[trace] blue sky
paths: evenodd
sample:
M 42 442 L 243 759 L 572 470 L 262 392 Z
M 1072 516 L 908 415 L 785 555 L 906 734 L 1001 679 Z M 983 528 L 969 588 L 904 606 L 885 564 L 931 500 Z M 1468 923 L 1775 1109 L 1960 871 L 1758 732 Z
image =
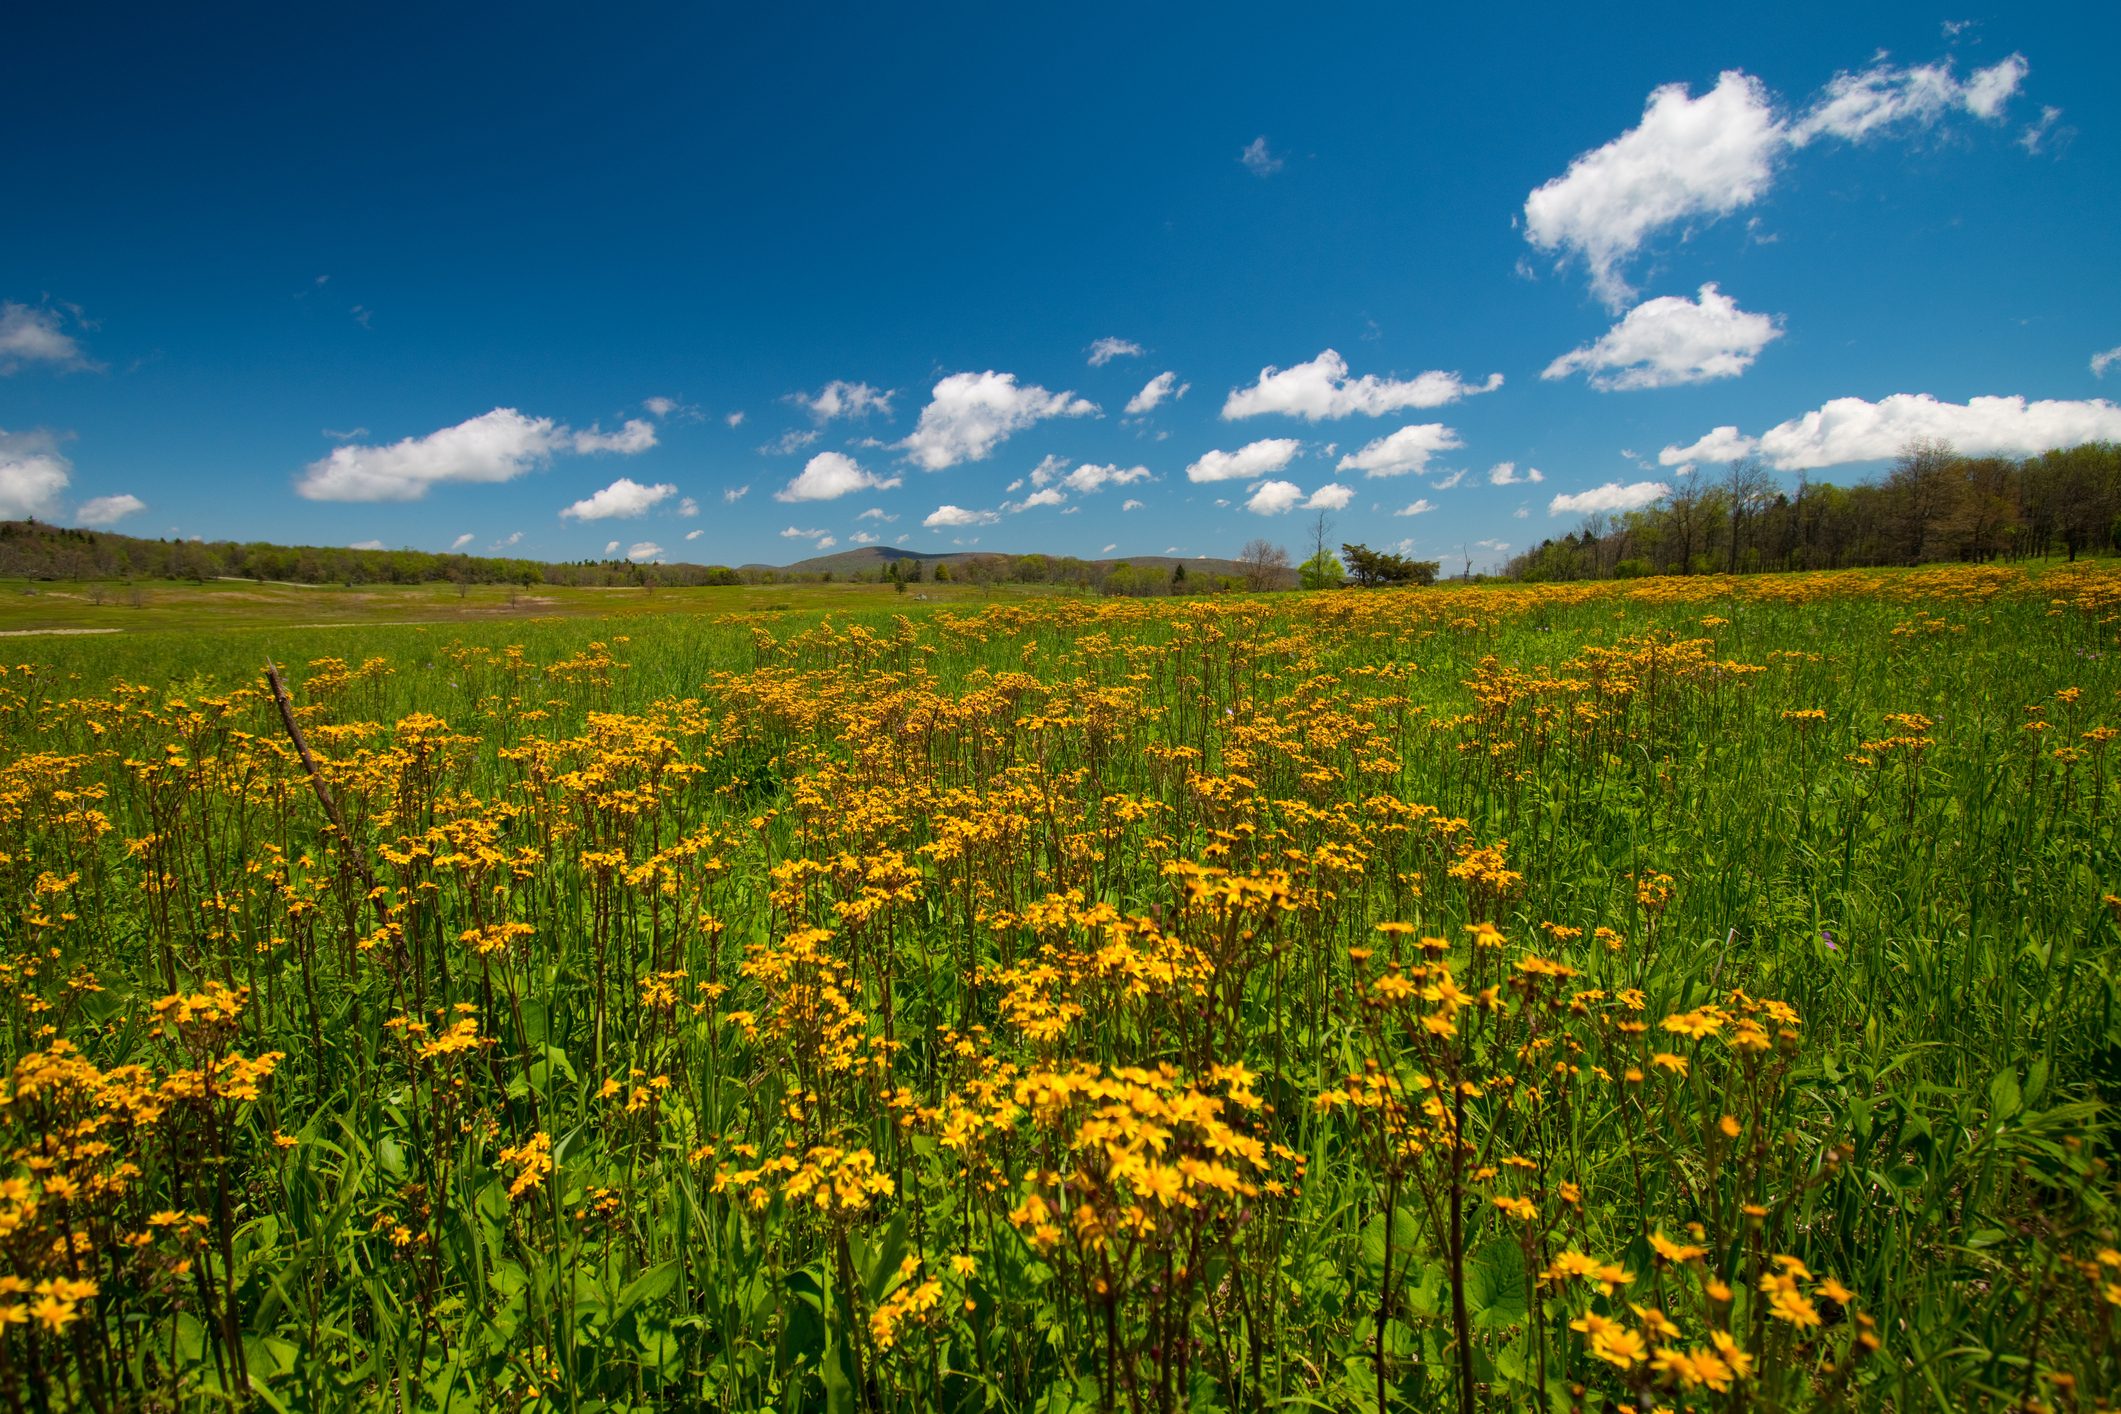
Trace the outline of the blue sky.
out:
M 782 562 L 859 543 L 1081 554 L 1229 554 L 1255 534 L 1298 547 L 1321 506 L 1342 538 L 1478 565 L 1751 453 L 1786 478 L 1858 479 L 1913 434 L 2006 453 L 2121 433 L 2121 309 L 2115 7 L 1777 7 L 1709 16 L 1700 7 L 1376 9 L 929 6 L 910 11 L 527 6 L 376 13 L 42 6 L 14 19 L 0 248 L 0 513 L 170 535 L 603 557 Z

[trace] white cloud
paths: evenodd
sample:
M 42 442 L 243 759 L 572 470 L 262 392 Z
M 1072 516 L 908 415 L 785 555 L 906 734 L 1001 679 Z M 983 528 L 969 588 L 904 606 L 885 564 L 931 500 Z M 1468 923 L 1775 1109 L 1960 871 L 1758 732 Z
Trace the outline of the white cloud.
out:
M 1682 446 L 1667 446 L 1660 451 L 1658 460 L 1661 465 L 1670 466 L 1699 461 L 1728 462 L 1750 455 L 1758 448 L 1755 440 L 1742 435 L 1736 426 L 1725 425 L 1714 428 L 1693 443 Z
M 386 548 L 384 542 L 379 539 L 370 539 L 352 543 L 346 548 L 362 551 L 380 551 Z
M 1521 484 L 1536 484 L 1544 481 L 1544 475 L 1536 468 L 1529 468 L 1525 473 L 1519 473 L 1514 462 L 1506 461 L 1494 465 L 1487 474 L 1488 483 L 1495 486 L 1507 486 Z
M 474 533 L 467 532 L 457 536 L 452 542 L 450 547 L 452 551 L 459 551 L 472 542 L 476 538 Z
M 1264 178 L 1281 170 L 1285 164 L 1284 159 L 1270 151 L 1266 138 L 1262 134 L 1244 148 L 1237 160 L 1256 176 Z
M 1359 470 L 1373 478 L 1425 472 L 1432 457 L 1442 451 L 1460 447 L 1462 443 L 1452 429 L 1440 423 L 1410 425 L 1368 443 L 1359 450 L 1340 457 L 1337 469 L 1343 471 Z
M 1338 483 L 1330 483 L 1316 490 L 1303 505 L 1305 509 L 1342 510 L 1354 499 L 1356 493 L 1353 487 Z
M 364 425 L 350 429 L 342 430 L 330 428 L 324 428 L 320 429 L 322 435 L 329 439 L 336 441 L 351 441 L 368 435 L 368 430 Z
M 1653 504 L 1670 493 L 1670 487 L 1663 483 L 1648 480 L 1625 484 L 1614 481 L 1580 493 L 1555 495 L 1549 502 L 1549 515 L 1606 513 L 1636 510 Z
M 779 532 L 780 538 L 801 539 L 818 539 L 829 533 L 821 529 L 802 529 L 792 525 Z
M 1139 465 L 1123 468 L 1115 464 L 1086 464 L 1077 467 L 1060 479 L 1061 484 L 1080 493 L 1094 493 L 1109 485 L 1119 486 L 1132 484 L 1150 479 L 1152 475 L 1145 466 Z
M 1658 459 L 1668 465 L 1686 461 L 1727 461 L 1756 452 L 1776 470 L 1793 471 L 1894 458 L 1910 440 L 1943 440 L 1966 455 L 2028 456 L 2053 448 L 2121 438 L 2121 406 L 2102 399 L 2029 401 L 2021 396 L 1978 396 L 1963 404 L 1943 402 L 1928 394 L 1894 394 L 1874 402 L 1852 396 L 1834 399 L 1815 410 L 1772 427 L 1755 439 L 1738 435 L 1735 428 L 1719 428 L 1688 447 L 1665 447 Z
M 58 452 L 55 438 L 41 430 L 13 435 L 0 428 L 0 519 L 55 519 L 61 495 L 69 485 L 72 467 L 70 461 Z
M 984 460 L 1001 441 L 1045 418 L 1095 415 L 1098 406 L 1067 391 L 1053 393 L 1035 385 L 1019 385 L 1014 374 L 989 372 L 952 374 L 937 383 L 913 433 L 900 444 L 923 469 L 936 472 L 961 462 Z
M 642 406 L 656 417 L 666 417 L 679 408 L 680 404 L 674 399 L 663 396 L 653 396 L 643 400 Z
M 520 543 L 524 537 L 524 532 L 518 530 L 492 545 L 489 549 L 498 550 L 512 548 Z
M 1743 311 L 1713 283 L 1702 285 L 1695 300 L 1666 295 L 1637 305 L 1598 340 L 1556 358 L 1541 374 L 1550 381 L 1587 370 L 1591 386 L 1608 391 L 1667 387 L 1738 376 L 1749 367 L 1763 348 L 1783 333 L 1777 317 Z
M 805 409 L 820 423 L 839 418 L 860 418 L 877 413 L 888 417 L 891 412 L 890 404 L 896 390 L 880 390 L 863 382 L 832 380 L 816 394 L 795 393 L 788 395 L 786 400 Z
M 1190 388 L 1190 384 L 1178 384 L 1176 372 L 1166 371 L 1153 377 L 1124 407 L 1125 415 L 1138 416 L 1147 414 L 1168 399 L 1181 399 Z
M 575 502 L 560 512 L 561 518 L 588 521 L 615 518 L 636 518 L 678 492 L 676 486 L 668 483 L 645 485 L 622 477 L 589 497 Z
M 689 542 L 697 540 L 704 535 L 704 529 L 696 529 L 686 533 L 685 540 Z
M 1762 81 L 1737 69 L 1723 72 L 1714 88 L 1696 99 L 1682 82 L 1661 86 L 1650 94 L 1640 124 L 1600 147 L 1576 157 L 1565 172 L 1529 193 L 1524 208 L 1525 237 L 1538 249 L 1585 262 L 1595 294 L 1616 311 L 1634 294 L 1622 268 L 1654 235 L 1671 227 L 1718 219 L 1759 201 L 1773 185 L 1781 158 L 1825 135 L 1855 142 L 1893 130 L 1933 125 L 1957 108 L 1985 120 L 1996 120 L 2028 71 L 2024 59 L 2016 54 L 1960 83 L 1949 61 L 1903 69 L 1880 60 L 1861 72 L 1838 74 L 1807 110 L 1781 113 Z
M 1196 483 L 1254 480 L 1286 467 L 1301 451 L 1302 443 L 1297 439 L 1279 438 L 1254 441 L 1232 452 L 1210 450 L 1186 468 L 1187 480 Z
M 676 509 L 676 514 L 682 518 L 692 518 L 697 516 L 699 512 L 699 506 L 697 500 L 691 497 L 684 497 Z
M 995 512 L 963 509 L 949 503 L 939 507 L 922 521 L 925 528 L 963 527 L 996 523 L 1001 517 Z
M 1130 498 L 1122 502 L 1121 511 L 1126 512 L 1144 508 L 1146 503 L 1138 499 Z
M 1296 506 L 1303 498 L 1303 492 L 1297 484 L 1286 480 L 1269 480 L 1260 485 L 1245 504 L 1245 509 L 1255 514 L 1266 515 L 1282 514 Z
M 573 437 L 574 449 L 581 453 L 612 452 L 630 456 L 657 446 L 657 435 L 653 424 L 644 419 L 629 419 L 619 430 L 607 434 L 594 425 L 588 430 L 575 433 Z
M 2121 344 L 2113 348 L 2093 355 L 2090 361 L 2090 370 L 2095 377 L 2103 377 L 2109 367 L 2121 360 Z
M 1058 479 L 1070 465 L 1070 459 L 1049 452 L 1029 474 L 1029 481 L 1035 486 L 1044 486 Z M 1007 489 L 1012 493 L 1021 488 L 1023 482 L 1021 478 L 1010 483 Z
M 631 562 L 639 563 L 661 559 L 665 552 L 661 546 L 649 541 L 641 541 L 632 545 L 627 549 L 626 556 Z
M 724 489 L 723 496 L 725 503 L 733 504 L 742 500 L 749 493 L 749 484 Z
M 818 429 L 791 429 L 773 441 L 762 445 L 758 449 L 762 455 L 787 455 L 797 452 L 819 440 L 822 434 Z
M 732 428 L 738 427 L 745 421 L 746 415 L 744 411 L 738 410 L 727 414 L 724 419 L 726 425 Z
M 1442 479 L 1432 483 L 1434 488 L 1440 491 L 1447 491 L 1455 488 L 1463 482 L 1468 473 L 1466 468 L 1460 468 Z
M 1104 554 L 1109 555 L 1117 549 L 1117 542 L 1109 543 L 1102 548 L 1099 554 Z
M 1118 357 L 1139 357 L 1143 352 L 1142 346 L 1134 342 L 1114 337 L 1099 338 L 1091 347 L 1088 356 L 1088 364 L 1093 367 L 1100 367 Z
M 609 540 L 604 548 L 603 554 L 608 557 L 616 553 L 619 549 L 622 542 L 617 539 Z
M 1530 511 L 1528 506 L 1520 506 L 1512 511 L 1512 517 L 1518 519 L 1525 519 L 1529 517 Z
M 1009 507 L 1015 512 L 1040 507 L 1063 505 L 1066 499 L 1065 493 L 1059 486 L 1049 486 L 1034 491 L 1022 501 Z
M 784 502 L 800 502 L 833 500 L 858 491 L 891 489 L 903 483 L 899 476 L 881 477 L 862 467 L 850 457 L 838 452 L 823 452 L 811 458 L 800 474 L 775 494 L 775 499 Z
M 1425 498 L 1419 498 L 1394 513 L 1395 516 L 1408 517 L 1424 514 L 1436 509 L 1435 504 Z
M 146 510 L 146 503 L 138 497 L 129 493 L 96 497 L 84 502 L 77 510 L 73 518 L 79 525 L 97 527 L 112 525 L 126 516 Z
M 862 512 L 857 516 L 857 520 L 874 520 L 886 523 L 891 523 L 897 520 L 898 516 L 887 514 L 881 507 L 872 507 Z
M 1432 408 L 1502 387 L 1503 375 L 1494 372 L 1483 384 L 1467 384 L 1458 373 L 1431 370 L 1405 381 L 1370 375 L 1351 380 L 1345 359 L 1329 347 L 1311 361 L 1283 369 L 1266 366 L 1253 387 L 1231 390 L 1220 414 L 1226 421 L 1267 414 L 1293 415 L 1311 421 L 1342 418 L 1352 414 L 1375 416 L 1407 408 Z
M 64 317 L 59 310 L 47 307 L 34 307 L 10 301 L 0 303 L 0 376 L 10 375 L 28 365 L 39 364 L 63 371 L 97 368 L 80 347 L 78 340 L 64 329 Z
M 576 433 L 549 418 L 529 418 L 513 408 L 500 407 L 449 428 L 379 447 L 349 443 L 307 466 L 295 485 L 299 495 L 311 500 L 361 502 L 418 500 L 434 485 L 449 483 L 493 484 L 511 481 L 564 450 L 632 453 L 653 445 L 653 429 L 644 422 L 630 422 L 619 433 Z M 645 443 L 632 429 L 637 426 L 649 429 Z
M 819 551 L 829 550 L 838 544 L 835 536 L 827 535 L 817 540 L 815 548 Z

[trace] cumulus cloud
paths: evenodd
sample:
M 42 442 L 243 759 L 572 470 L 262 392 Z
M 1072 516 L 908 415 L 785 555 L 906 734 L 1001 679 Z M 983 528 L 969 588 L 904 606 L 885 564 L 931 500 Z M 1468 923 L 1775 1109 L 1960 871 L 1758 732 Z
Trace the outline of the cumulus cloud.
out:
M 78 508 L 73 518 L 80 525 L 94 527 L 110 526 L 129 515 L 145 510 L 147 504 L 135 495 L 126 493 L 92 498 Z
M 1426 472 L 1430 460 L 1439 452 L 1460 447 L 1462 443 L 1452 429 L 1440 423 L 1410 425 L 1368 443 L 1357 451 L 1342 456 L 1338 463 L 1338 471 L 1360 470 L 1368 477 L 1377 478 Z
M 1503 461 L 1490 468 L 1487 477 L 1489 484 L 1496 486 L 1507 486 L 1521 484 L 1536 484 L 1544 481 L 1544 475 L 1536 468 L 1530 468 L 1521 474 L 1513 461 Z
M 617 433 L 577 433 L 549 418 L 530 418 L 513 408 L 501 407 L 448 428 L 383 446 L 348 443 L 307 466 L 295 485 L 299 495 L 312 500 L 358 502 L 421 500 L 433 485 L 450 483 L 493 484 L 511 481 L 563 451 L 634 453 L 654 445 L 653 428 L 636 420 Z M 649 430 L 645 440 L 631 429 L 637 426 Z
M 869 545 L 878 543 L 880 537 L 866 531 L 859 531 L 850 536 L 851 543 L 858 545 Z
M 60 309 L 0 301 L 0 376 L 11 375 L 26 367 L 38 364 L 61 372 L 100 367 L 88 358 L 75 336 L 65 329 L 65 316 Z
M 1095 415 L 1098 406 L 1067 391 L 1055 393 L 1034 385 L 1019 385 L 1014 374 L 990 371 L 949 375 L 936 384 L 912 434 L 898 445 L 924 470 L 939 471 L 962 462 L 983 460 L 1006 438 L 1047 418 Z
M 1087 363 L 1093 367 L 1100 367 L 1118 357 L 1139 357 L 1143 352 L 1142 346 L 1132 341 L 1113 337 L 1105 337 L 1097 340 L 1090 348 Z
M 2094 354 L 2090 361 L 2090 370 L 2095 377 L 2103 377 L 2109 367 L 2121 360 L 2121 344 L 2116 347 Z
M 1277 438 L 1254 441 L 1234 451 L 1210 450 L 1186 468 L 1187 480 L 1196 483 L 1254 480 L 1285 468 L 1301 451 L 1302 443 L 1297 439 Z
M 1285 513 L 1302 501 L 1304 493 L 1296 483 L 1284 480 L 1269 480 L 1260 485 L 1245 504 L 1245 509 L 1255 514 L 1272 515 Z
M 1614 481 L 1580 493 L 1555 495 L 1549 502 L 1549 516 L 1632 511 L 1651 505 L 1667 496 L 1671 489 L 1664 483 L 1646 480 L 1627 484 Z
M 699 506 L 697 500 L 691 497 L 684 497 L 676 509 L 676 514 L 683 518 L 692 518 L 697 516 L 699 512 Z
M 1395 516 L 1410 517 L 1427 513 L 1435 509 L 1435 504 L 1425 498 L 1420 498 L 1395 512 Z
M 647 541 L 633 543 L 626 551 L 626 557 L 631 561 L 637 563 L 660 560 L 665 552 L 660 545 Z
M 745 421 L 746 413 L 740 409 L 727 414 L 724 419 L 727 426 L 735 428 L 741 425 Z
M 1345 359 L 1329 347 L 1311 361 L 1283 369 L 1266 366 L 1253 387 L 1231 390 L 1220 414 L 1226 421 L 1267 414 L 1284 414 L 1312 421 L 1342 418 L 1356 413 L 1375 416 L 1403 409 L 1437 407 L 1502 387 L 1502 374 L 1492 373 L 1484 383 L 1468 384 L 1457 373 L 1431 370 L 1404 381 L 1371 374 L 1351 380 Z
M 1661 388 L 1742 375 L 1766 345 L 1782 335 L 1781 321 L 1772 315 L 1744 312 L 1713 283 L 1702 284 L 1694 301 L 1680 296 L 1663 296 L 1636 305 L 1601 338 L 1552 360 L 1541 376 L 1548 381 L 1587 371 L 1592 386 L 1605 391 Z
M 1164 371 L 1153 378 L 1124 406 L 1125 415 L 1138 416 L 1147 414 L 1167 400 L 1181 399 L 1190 388 L 1190 384 L 1179 384 L 1174 371 Z
M 1066 499 L 1066 493 L 1058 486 L 1050 486 L 1034 491 L 1022 501 L 1007 507 L 1015 512 L 1040 507 L 1062 505 Z
M 858 491 L 891 489 L 903 483 L 899 476 L 881 477 L 859 465 L 853 458 L 839 452 L 823 452 L 811 458 L 801 473 L 775 494 L 775 499 L 784 502 L 824 501 L 836 499 Z
M 1634 295 L 1623 267 L 1653 236 L 1669 228 L 1721 218 L 1757 202 L 1770 190 L 1785 155 L 1828 135 L 1852 142 L 1936 123 L 1957 108 L 1984 120 L 1998 120 L 2028 71 L 2022 56 L 2014 55 L 1960 82 L 1948 62 L 1902 69 L 1881 59 L 1863 71 L 1839 73 L 1814 102 L 1801 111 L 1783 112 L 1760 80 L 1739 70 L 1725 71 L 1711 90 L 1695 98 L 1684 83 L 1667 84 L 1651 92 L 1639 125 L 1573 160 L 1565 172 L 1529 193 L 1523 210 L 1527 241 L 1542 251 L 1584 262 L 1596 295 L 1616 311 Z
M 61 497 L 70 483 L 72 463 L 58 451 L 56 439 L 44 431 L 11 434 L 0 428 L 0 519 L 56 519 Z
M 1099 491 L 1108 485 L 1117 486 L 1129 485 L 1150 479 L 1151 474 L 1146 466 L 1121 467 L 1116 464 L 1084 464 L 1058 478 L 1060 484 L 1080 493 L 1089 494 Z
M 1121 511 L 1126 512 L 1144 508 L 1146 503 L 1138 499 L 1130 498 L 1122 502 Z
M 725 503 L 732 504 L 739 502 L 747 495 L 750 488 L 747 484 L 724 489 L 723 496 Z
M 799 392 L 788 395 L 786 400 L 805 409 L 820 423 L 839 418 L 862 418 L 874 413 L 890 416 L 890 403 L 897 390 L 880 390 L 863 382 L 832 380 L 814 395 Z
M 963 527 L 994 524 L 1001 518 L 993 511 L 969 510 L 948 503 L 940 506 L 923 520 L 924 527 L 933 528 Z
M 677 493 L 676 485 L 666 483 L 647 485 L 622 477 L 585 499 L 579 500 L 561 511 L 560 518 L 590 521 L 617 518 L 635 518 Z
M 1341 510 L 1351 503 L 1356 494 L 1353 487 L 1338 483 L 1330 483 L 1316 490 L 1304 503 L 1303 509 Z
M 1257 137 L 1241 151 L 1238 161 L 1255 176 L 1265 178 L 1281 170 L 1285 164 L 1284 159 L 1270 150 L 1265 136 Z
M 1793 471 L 1894 458 L 1910 440 L 1942 440 L 1966 455 L 2031 456 L 2047 449 L 2121 438 L 2121 407 L 2104 399 L 2029 401 L 2020 395 L 1976 397 L 1963 404 L 1945 402 L 1927 394 L 1894 394 L 1874 402 L 1854 397 L 1837 398 L 1808 413 L 1776 425 L 1754 438 L 1742 436 L 1735 427 L 1719 428 L 1691 445 L 1665 447 L 1658 458 L 1666 466 L 1688 461 L 1729 461 L 1756 453 L 1776 470 Z

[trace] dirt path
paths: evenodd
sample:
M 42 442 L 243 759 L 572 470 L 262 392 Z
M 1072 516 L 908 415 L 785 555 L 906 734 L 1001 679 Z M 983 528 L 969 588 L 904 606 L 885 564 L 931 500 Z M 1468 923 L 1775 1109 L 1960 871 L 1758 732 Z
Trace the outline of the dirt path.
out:
M 0 637 L 51 636 L 70 636 L 112 634 L 122 632 L 122 629 L 101 627 L 74 627 L 70 628 L 55 628 L 0 630 Z

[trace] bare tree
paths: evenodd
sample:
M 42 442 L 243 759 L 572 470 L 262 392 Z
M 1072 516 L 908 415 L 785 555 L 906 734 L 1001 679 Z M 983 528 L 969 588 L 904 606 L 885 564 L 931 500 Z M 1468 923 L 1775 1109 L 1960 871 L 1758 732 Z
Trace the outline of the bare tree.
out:
M 1737 573 L 1740 545 L 1745 527 L 1756 512 L 1769 504 L 1774 492 L 1775 483 L 1772 476 L 1756 457 L 1746 456 L 1731 462 L 1726 473 L 1724 487 L 1730 524 L 1727 572 Z
M 1243 546 L 1238 556 L 1247 588 L 1254 591 L 1278 587 L 1288 571 L 1290 560 L 1285 549 L 1263 538 L 1254 538 Z

